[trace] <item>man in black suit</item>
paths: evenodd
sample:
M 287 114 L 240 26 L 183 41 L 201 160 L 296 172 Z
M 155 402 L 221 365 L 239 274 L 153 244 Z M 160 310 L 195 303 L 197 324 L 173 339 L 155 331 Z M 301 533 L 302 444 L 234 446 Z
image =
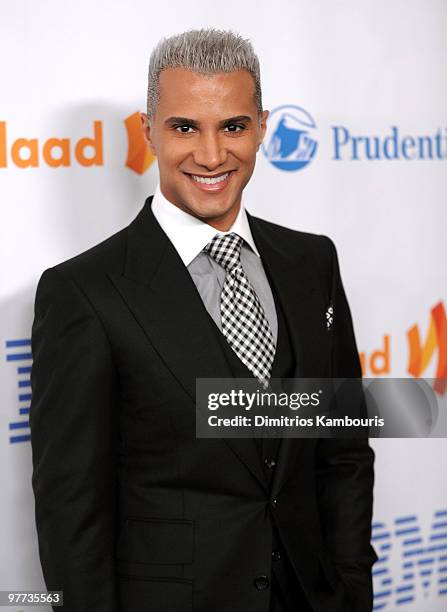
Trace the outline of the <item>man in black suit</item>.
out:
M 258 60 L 250 44 L 233 33 L 202 29 L 163 40 L 151 55 L 147 115 L 141 114 L 145 135 L 159 162 L 160 184 L 130 225 L 88 251 L 44 271 L 37 288 L 32 336 L 33 355 L 31 423 L 34 487 L 40 556 L 47 589 L 64 591 L 64 609 L 70 612 L 350 612 L 366 612 L 372 608 L 371 566 L 376 557 L 370 543 L 374 455 L 366 440 L 330 439 L 203 439 L 195 436 L 195 378 L 269 377 L 361 377 L 349 308 L 341 282 L 335 249 L 329 238 L 294 231 L 251 216 L 242 203 L 242 193 L 253 172 L 257 152 L 264 136 L 268 112 L 262 110 Z M 241 345 L 245 330 L 256 329 L 256 339 Z

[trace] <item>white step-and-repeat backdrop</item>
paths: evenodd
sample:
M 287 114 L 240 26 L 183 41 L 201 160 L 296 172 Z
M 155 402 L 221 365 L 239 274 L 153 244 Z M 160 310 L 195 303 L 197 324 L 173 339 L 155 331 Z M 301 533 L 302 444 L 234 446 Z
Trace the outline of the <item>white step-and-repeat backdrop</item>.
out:
M 43 588 L 34 524 L 28 415 L 30 400 L 30 333 L 36 284 L 43 270 L 92 246 L 131 221 L 157 183 L 157 166 L 144 150 L 137 112 L 144 110 L 148 55 L 159 38 L 191 28 L 211 26 L 234 30 L 251 39 L 261 60 L 264 106 L 272 111 L 268 133 L 244 201 L 253 214 L 283 225 L 331 236 L 336 243 L 366 377 L 447 376 L 446 196 L 447 178 L 447 4 L 444 0 L 289 0 L 213 3 L 197 0 L 154 3 L 112 0 L 66 2 L 21 0 L 1 3 L 0 36 L 0 216 L 2 261 L 0 291 L 0 462 L 2 493 L 0 499 L 0 589 Z M 375 567 L 375 609 L 429 612 L 447 610 L 447 445 L 444 439 L 374 440 L 377 461 L 373 541 L 381 558 Z M 295 157 L 278 162 L 268 144 L 283 117 L 289 130 L 301 132 Z M 441 387 L 437 393 L 441 406 L 447 394 Z

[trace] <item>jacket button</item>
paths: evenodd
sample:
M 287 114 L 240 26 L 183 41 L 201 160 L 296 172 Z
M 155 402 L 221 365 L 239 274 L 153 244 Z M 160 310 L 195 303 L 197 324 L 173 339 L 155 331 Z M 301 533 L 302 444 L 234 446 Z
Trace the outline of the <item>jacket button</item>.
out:
M 281 558 L 281 554 L 278 550 L 274 550 L 273 552 L 272 550 L 272 559 L 275 561 L 279 561 Z
M 258 575 L 254 580 L 254 586 L 255 586 L 257 590 L 265 590 L 269 585 L 269 580 L 267 576 L 265 575 Z
M 274 508 L 276 508 L 277 504 L 278 503 L 276 498 L 273 498 L 271 501 L 271 506 Z
M 266 457 L 264 460 L 264 463 L 268 469 L 272 469 L 276 466 L 276 462 L 274 459 Z

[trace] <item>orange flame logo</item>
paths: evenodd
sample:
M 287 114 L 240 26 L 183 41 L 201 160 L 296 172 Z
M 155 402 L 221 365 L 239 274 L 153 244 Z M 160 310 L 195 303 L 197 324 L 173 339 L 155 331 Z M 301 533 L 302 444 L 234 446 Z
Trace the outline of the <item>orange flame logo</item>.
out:
M 433 387 L 436 392 L 443 395 L 447 388 L 447 317 L 443 303 L 439 302 L 431 310 L 430 320 L 428 333 L 424 344 L 422 343 L 418 326 L 414 325 L 407 333 L 409 348 L 409 357 L 408 372 L 415 377 L 420 377 L 427 367 L 436 349 L 438 352 L 438 359 L 436 371 L 436 378 Z

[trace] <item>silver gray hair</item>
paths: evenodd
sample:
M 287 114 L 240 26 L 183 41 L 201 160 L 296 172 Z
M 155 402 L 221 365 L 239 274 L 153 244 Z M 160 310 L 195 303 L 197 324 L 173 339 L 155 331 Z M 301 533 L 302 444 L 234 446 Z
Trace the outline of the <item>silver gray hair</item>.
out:
M 149 64 L 147 99 L 147 115 L 152 120 L 159 100 L 159 77 L 161 72 L 166 69 L 179 67 L 187 69 L 203 75 L 211 76 L 217 73 L 245 70 L 252 75 L 254 82 L 254 98 L 258 111 L 258 117 L 262 115 L 262 99 L 259 60 L 249 40 L 245 39 L 231 31 L 225 31 L 212 28 L 191 30 L 161 40 L 151 53 Z

